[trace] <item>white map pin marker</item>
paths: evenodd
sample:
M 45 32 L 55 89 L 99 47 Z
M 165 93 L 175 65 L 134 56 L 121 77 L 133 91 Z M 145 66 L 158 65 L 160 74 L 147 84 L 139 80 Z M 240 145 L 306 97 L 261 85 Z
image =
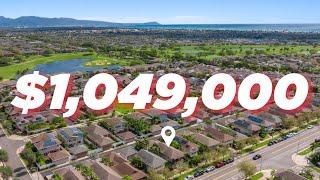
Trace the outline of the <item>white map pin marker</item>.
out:
M 175 137 L 175 129 L 173 127 L 169 126 L 164 126 L 166 127 L 162 128 L 161 133 L 161 135 L 165 142 L 168 147 L 169 147 L 171 143 Z M 166 131 L 170 131 L 171 133 L 169 136 L 168 134 L 167 136 Z

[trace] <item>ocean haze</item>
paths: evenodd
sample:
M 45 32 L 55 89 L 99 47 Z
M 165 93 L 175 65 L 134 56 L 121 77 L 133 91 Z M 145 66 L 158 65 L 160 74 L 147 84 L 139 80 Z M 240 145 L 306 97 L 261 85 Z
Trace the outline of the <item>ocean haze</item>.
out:
M 0 28 L 32 28 L 55 27 L 97 27 L 124 28 L 149 29 L 161 29 L 176 30 L 180 29 L 189 30 L 222 30 L 245 31 L 270 31 L 293 32 L 320 32 L 320 24 L 160 24 L 157 22 L 133 23 L 123 23 L 111 22 L 88 20 L 80 20 L 69 18 L 48 18 L 32 16 L 23 16 L 15 19 L 6 17 L 0 16 Z

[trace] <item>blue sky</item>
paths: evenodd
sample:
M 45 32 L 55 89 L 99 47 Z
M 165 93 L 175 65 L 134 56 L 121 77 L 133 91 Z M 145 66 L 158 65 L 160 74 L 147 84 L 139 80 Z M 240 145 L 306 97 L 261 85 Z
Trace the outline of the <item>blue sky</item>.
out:
M 320 23 L 320 0 L 1 0 L 0 5 L 0 16 L 15 18 L 21 16 L 61 17 L 69 17 L 79 19 L 99 20 L 117 22 L 138 22 L 157 21 L 164 24 L 195 24 L 226 23 Z

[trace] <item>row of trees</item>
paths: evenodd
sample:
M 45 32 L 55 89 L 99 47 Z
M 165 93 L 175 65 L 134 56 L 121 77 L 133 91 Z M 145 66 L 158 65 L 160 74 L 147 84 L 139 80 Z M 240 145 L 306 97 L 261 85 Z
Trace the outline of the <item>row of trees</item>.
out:
M 5 166 L 4 163 L 9 161 L 7 160 L 9 159 L 7 151 L 6 151 L 2 149 L 0 149 L 0 162 L 4 164 L 1 166 L 0 167 L 0 173 L 2 178 L 5 179 L 10 179 L 8 178 L 12 177 L 13 173 L 13 171 L 11 167 L 9 166 Z

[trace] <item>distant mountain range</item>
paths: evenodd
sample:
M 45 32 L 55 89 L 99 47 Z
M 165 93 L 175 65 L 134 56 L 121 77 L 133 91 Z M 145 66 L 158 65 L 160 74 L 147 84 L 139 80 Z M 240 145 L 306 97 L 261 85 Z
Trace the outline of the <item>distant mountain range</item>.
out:
M 161 25 L 157 22 L 135 23 L 124 23 L 106 22 L 102 21 L 84 20 L 80 20 L 69 18 L 48 18 L 32 16 L 23 16 L 15 19 L 3 17 L 4 16 L 0 16 L 0 28 L 29 28 L 50 27 L 123 27 L 139 25 Z

